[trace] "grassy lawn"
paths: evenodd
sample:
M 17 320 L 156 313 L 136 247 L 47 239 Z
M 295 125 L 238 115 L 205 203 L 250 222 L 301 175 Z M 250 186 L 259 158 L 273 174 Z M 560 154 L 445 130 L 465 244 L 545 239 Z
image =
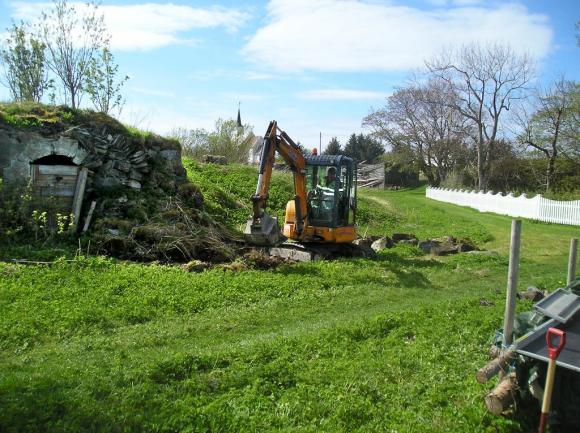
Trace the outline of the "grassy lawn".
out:
M 493 332 L 502 325 L 510 219 L 425 199 L 423 189 L 404 191 L 366 191 L 361 194 L 360 230 L 371 234 L 414 233 L 420 237 L 450 235 L 469 238 L 497 255 L 462 255 L 443 258 L 423 257 L 414 249 L 400 247 L 382 252 L 377 260 L 356 259 L 288 265 L 273 270 L 237 272 L 214 270 L 192 275 L 175 266 L 123 263 L 101 258 L 86 258 L 44 266 L 0 265 L 0 431 L 204 432 L 279 431 L 312 432 L 519 432 L 526 427 L 520 420 L 495 417 L 484 412 L 483 396 L 490 387 L 475 383 L 474 372 L 484 364 Z M 577 228 L 524 221 L 520 289 L 532 284 L 552 289 L 564 283 L 569 239 L 579 233 Z M 231 209 L 227 223 L 234 227 L 242 223 L 248 212 L 244 207 L 254 183 L 235 180 L 253 176 L 252 172 L 230 175 L 227 168 L 189 164 L 190 176 L 205 191 L 211 213 Z M 280 191 L 274 194 L 277 205 L 282 205 L 287 178 L 277 179 Z M 219 187 L 211 185 L 215 179 L 223 179 Z

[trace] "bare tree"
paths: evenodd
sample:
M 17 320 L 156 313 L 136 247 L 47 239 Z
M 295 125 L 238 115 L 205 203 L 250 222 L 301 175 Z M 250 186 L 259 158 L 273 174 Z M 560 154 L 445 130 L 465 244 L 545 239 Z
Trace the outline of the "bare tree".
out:
M 432 79 L 424 83 L 413 83 L 406 87 L 399 88 L 388 99 L 385 107 L 371 112 L 363 121 L 363 125 L 371 129 L 374 136 L 390 144 L 394 150 L 411 149 L 415 156 L 420 170 L 424 173 L 431 185 L 438 186 L 466 155 L 467 151 L 464 142 L 467 135 L 467 130 L 464 119 L 454 107 L 458 104 L 457 96 L 443 80 Z
M 73 108 L 78 108 L 84 92 L 85 81 L 92 61 L 104 47 L 108 46 L 108 42 L 110 38 L 105 26 L 103 14 L 99 13 L 97 4 L 91 1 L 77 10 L 77 6 L 68 3 L 68 0 L 54 0 L 53 8 L 48 12 L 42 12 L 39 27 L 39 34 L 48 51 L 47 65 L 60 80 L 64 88 L 66 101 Z
M 13 23 L 8 36 L 6 42 L 0 50 L 0 57 L 4 64 L 4 76 L 2 81 L 8 88 L 12 97 L 16 101 L 32 101 L 39 102 L 44 92 L 49 84 L 46 67 L 45 58 L 45 45 L 35 38 L 24 23 L 18 24 Z
M 494 158 L 502 114 L 509 110 L 516 101 L 525 97 L 527 93 L 527 86 L 533 75 L 534 64 L 528 55 L 516 53 L 509 45 L 491 44 L 486 45 L 470 44 L 456 50 L 448 50 L 426 62 L 427 69 L 434 76 L 443 80 L 458 97 L 451 106 L 473 125 L 474 139 L 477 155 L 478 187 L 483 190 L 487 189 L 492 163 Z
M 546 191 L 550 190 L 553 184 L 556 161 L 560 154 L 564 152 L 574 153 L 575 138 L 580 127 L 574 108 L 574 100 L 578 92 L 578 88 L 575 82 L 566 80 L 562 77 L 549 88 L 538 91 L 535 98 L 534 111 L 530 113 L 524 109 L 520 110 L 516 118 L 518 124 L 521 128 L 521 132 L 518 137 L 518 141 L 527 148 L 532 148 L 543 153 L 547 160 L 546 177 Z

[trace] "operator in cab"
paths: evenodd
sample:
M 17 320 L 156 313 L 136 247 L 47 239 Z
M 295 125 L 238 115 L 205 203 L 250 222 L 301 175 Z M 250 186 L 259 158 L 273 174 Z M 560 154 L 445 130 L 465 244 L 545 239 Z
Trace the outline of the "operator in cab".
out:
M 329 167 L 327 170 L 325 178 L 325 184 L 326 188 L 328 188 L 334 190 L 336 186 L 336 182 L 339 182 L 339 188 L 341 187 L 340 182 L 337 178 L 336 173 L 336 168 L 334 167 Z

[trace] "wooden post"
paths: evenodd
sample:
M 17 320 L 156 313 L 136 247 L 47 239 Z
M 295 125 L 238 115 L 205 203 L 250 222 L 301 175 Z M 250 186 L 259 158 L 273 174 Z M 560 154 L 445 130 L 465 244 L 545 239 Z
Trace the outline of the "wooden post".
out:
M 74 197 L 72 210 L 74 218 L 74 226 L 78 227 L 82 205 L 84 197 L 85 189 L 88 173 L 88 169 L 83 167 L 80 171 L 77 181 Z
M 571 238 L 570 248 L 568 266 L 567 281 L 567 285 L 571 284 L 571 282 L 575 279 L 576 273 L 577 252 L 578 238 Z
M 89 211 L 85 220 L 84 226 L 82 232 L 83 233 L 87 232 L 88 229 L 96 206 L 96 201 L 92 201 L 90 207 Z M 89 247 L 90 245 L 90 240 L 89 242 Z
M 508 279 L 506 305 L 504 317 L 503 334 L 504 339 L 503 344 L 505 348 L 512 344 L 512 337 L 514 321 L 519 268 L 520 245 L 521 235 L 521 220 L 513 220 L 511 230 L 510 254 L 509 261 Z

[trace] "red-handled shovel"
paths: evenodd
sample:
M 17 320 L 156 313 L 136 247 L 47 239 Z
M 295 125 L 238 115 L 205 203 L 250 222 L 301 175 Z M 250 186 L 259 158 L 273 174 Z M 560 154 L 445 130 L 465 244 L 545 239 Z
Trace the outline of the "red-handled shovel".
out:
M 549 328 L 546 337 L 549 355 L 549 359 L 547 373 L 546 381 L 544 389 L 543 399 L 539 429 L 539 433 L 544 433 L 547 417 L 550 411 L 551 400 L 553 388 L 556 360 L 566 343 L 566 333 L 562 330 L 555 328 Z M 559 337 L 558 345 L 556 347 L 553 343 L 553 337 Z

